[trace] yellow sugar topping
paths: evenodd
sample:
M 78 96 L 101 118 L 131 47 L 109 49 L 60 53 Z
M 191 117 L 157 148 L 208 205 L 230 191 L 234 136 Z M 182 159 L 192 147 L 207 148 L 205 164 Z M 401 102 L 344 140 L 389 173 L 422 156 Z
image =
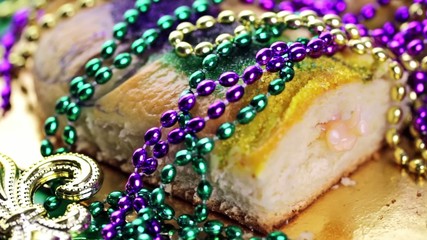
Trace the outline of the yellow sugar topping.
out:
M 302 119 L 306 110 L 312 105 L 316 98 L 345 84 L 362 80 L 364 81 L 372 79 L 372 71 L 373 67 L 371 61 L 353 61 L 347 61 L 355 55 L 351 54 L 334 58 L 323 57 L 315 60 L 311 59 L 307 59 L 295 66 L 295 77 L 291 82 L 287 83 L 284 91 L 279 95 L 269 97 L 267 107 L 263 112 L 259 113 L 251 123 L 247 125 L 240 125 L 236 126 L 236 131 L 233 137 L 225 141 L 219 141 L 216 146 L 213 159 L 219 161 L 219 166 L 223 167 L 227 165 L 232 166 L 232 170 L 238 172 L 245 172 L 250 174 L 255 177 L 263 170 L 266 161 L 281 139 L 286 134 L 287 130 Z M 252 97 L 258 94 L 267 92 L 268 83 L 278 77 L 278 73 L 268 73 L 254 86 L 248 87 L 243 100 L 245 103 L 249 103 Z M 341 60 L 345 58 L 345 63 Z

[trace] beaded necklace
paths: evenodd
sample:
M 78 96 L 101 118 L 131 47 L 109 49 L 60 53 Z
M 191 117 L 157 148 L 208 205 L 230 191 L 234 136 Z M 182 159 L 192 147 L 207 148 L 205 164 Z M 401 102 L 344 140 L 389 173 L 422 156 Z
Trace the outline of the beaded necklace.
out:
M 178 151 L 176 155 L 174 164 L 166 165 L 161 172 L 162 185 L 151 192 L 142 188 L 142 173 L 151 174 L 157 169 L 157 159 L 167 154 L 167 142 L 161 140 L 161 129 L 165 127 L 171 127 L 179 120 L 178 113 L 172 110 L 164 113 L 161 118 L 162 127 L 149 129 L 145 135 L 146 144 L 143 148 L 136 150 L 133 157 L 134 166 L 141 169 L 130 175 L 126 188 L 127 192 L 134 195 L 134 198 L 115 192 L 109 195 L 107 201 L 111 206 L 115 205 L 120 209 L 110 213 L 111 224 L 106 225 L 103 229 L 103 236 L 109 240 L 117 234 L 117 226 L 122 226 L 120 232 L 130 232 L 137 227 L 146 226 L 149 233 L 155 234 L 155 238 L 159 238 L 162 229 L 159 221 L 153 218 L 157 215 L 166 220 L 174 219 L 183 226 L 194 220 L 185 215 L 175 219 L 172 207 L 164 204 L 164 195 L 163 185 L 172 182 L 176 174 L 175 165 L 185 165 L 191 162 L 193 158 L 200 159 L 192 163 L 199 167 L 194 170 L 200 174 L 202 180 L 197 188 L 197 194 L 202 200 L 202 204 L 198 205 L 195 210 L 196 222 L 202 222 L 206 220 L 208 211 L 205 203 L 210 196 L 212 188 L 206 178 L 207 165 L 202 156 L 212 151 L 216 140 L 226 139 L 232 136 L 236 124 L 248 124 L 255 117 L 257 112 L 264 110 L 267 104 L 269 96 L 279 94 L 284 90 L 286 82 L 292 80 L 294 74 L 291 63 L 302 61 L 307 54 L 311 57 L 318 57 L 323 54 L 332 55 L 341 47 L 348 45 L 357 53 L 362 54 L 368 51 L 379 61 L 390 61 L 390 70 L 394 79 L 399 80 L 403 75 L 404 69 L 399 62 L 389 60 L 384 50 L 380 48 L 373 48 L 369 38 L 361 39 L 359 30 L 352 25 L 346 25 L 345 31 L 334 29 L 306 43 L 294 43 L 290 46 L 282 42 L 277 42 L 269 48 L 260 49 L 256 57 L 257 65 L 248 67 L 240 77 L 235 73 L 229 73 L 222 75 L 218 81 L 206 80 L 198 74 L 192 74 L 194 81 L 190 76 L 190 85 L 196 89 L 196 93 L 187 92 L 180 97 L 177 107 L 182 111 L 187 112 L 194 106 L 197 96 L 203 96 L 211 94 L 218 83 L 230 89 L 227 100 L 210 106 L 206 118 L 196 117 L 183 122 L 184 133 L 176 133 L 181 130 L 177 127 L 175 137 L 168 137 L 169 143 L 180 142 L 188 139 L 187 149 Z M 274 72 L 280 71 L 281 78 L 275 80 L 270 83 L 267 94 L 261 94 L 254 97 L 250 105 L 241 109 L 237 116 L 237 120 L 231 123 L 223 123 L 218 129 L 216 137 L 197 139 L 194 134 L 202 130 L 206 121 L 224 111 L 226 104 L 240 99 L 244 92 L 244 88 L 259 79 L 264 71 L 260 66 L 265 66 L 267 71 Z M 227 238 L 237 239 L 242 237 L 242 230 L 234 226 L 230 226 L 224 229 L 222 223 L 214 220 L 205 223 L 204 227 L 186 226 L 178 233 L 182 239 L 196 239 L 199 231 L 204 231 L 211 236 L 220 235 L 223 230 Z M 215 65 L 215 61 L 210 52 L 216 50 L 217 55 L 221 53 L 218 49 L 222 44 L 231 43 L 230 37 L 221 36 L 217 47 L 205 43 L 197 45 L 194 51 L 199 57 L 208 54 L 203 61 L 203 67 L 208 70 Z M 182 57 L 193 52 L 190 47 L 183 42 L 180 34 L 175 32 L 169 39 L 176 44 L 176 50 Z M 234 39 L 235 45 L 246 44 L 251 41 L 251 34 L 239 30 L 237 35 Z M 299 27 L 304 24 L 297 15 L 288 14 L 283 20 L 289 26 Z M 403 111 L 390 108 L 388 121 L 392 124 L 399 123 Z M 136 204 L 139 208 L 138 218 L 131 223 L 124 220 L 127 211 L 132 207 L 137 209 Z M 100 61 L 93 61 L 98 64 L 87 64 L 86 73 L 95 77 L 101 66 Z M 317 19 L 316 24 L 308 25 L 317 30 L 324 30 L 328 27 L 333 27 L 341 25 L 336 23 L 330 24 L 325 21 L 326 25 Z M 396 147 L 398 134 L 390 135 L 398 127 L 394 126 L 388 132 L 387 142 Z M 403 100 L 401 85 L 397 85 L 392 92 L 393 100 Z M 266 239 L 287 239 L 284 234 L 277 232 L 273 232 Z M 90 208 L 95 216 L 101 207 L 100 202 L 95 202 Z M 146 145 L 153 147 L 153 158 L 148 158 L 145 149 Z M 419 161 L 410 161 L 415 168 L 409 164 L 409 169 L 420 170 Z M 212 18 L 206 18 L 198 26 L 210 26 Z M 84 102 L 84 95 L 80 88 L 74 96 Z M 398 154 L 401 164 L 405 166 L 408 161 L 403 161 L 404 154 Z M 118 26 L 117 33 L 122 35 L 125 28 Z M 142 239 L 151 239 L 150 235 L 141 233 Z M 234 85 L 241 77 L 243 81 L 243 85 Z M 154 205 L 155 209 L 141 207 L 145 205 Z M 124 58 L 125 67 L 129 66 L 128 58 Z M 71 143 L 67 142 L 68 138 L 64 136 L 64 141 L 72 145 L 76 139 Z M 45 155 L 50 155 L 54 150 L 48 150 Z M 222 13 L 230 19 L 230 14 Z M 230 91 L 233 87 L 240 90 Z M 95 65 L 97 71 L 91 71 Z M 348 42 L 347 35 L 352 38 Z M 115 54 L 113 49 L 111 55 Z

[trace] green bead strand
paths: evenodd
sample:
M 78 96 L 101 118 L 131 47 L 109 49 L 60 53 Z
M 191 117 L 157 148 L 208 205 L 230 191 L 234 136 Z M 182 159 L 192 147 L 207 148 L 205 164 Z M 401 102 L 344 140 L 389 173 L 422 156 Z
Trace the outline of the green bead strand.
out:
M 113 28 L 113 37 L 118 40 L 123 40 L 126 35 L 128 31 L 128 27 L 126 23 L 124 22 L 118 22 L 120 23 L 116 23 Z
M 255 117 L 256 115 L 256 111 L 254 107 L 250 106 L 245 106 L 247 107 L 242 108 L 237 115 L 237 121 L 241 124 L 247 124 L 251 122 Z
M 193 218 L 193 217 L 187 214 L 182 214 L 184 215 L 179 216 L 177 220 L 178 225 L 182 228 L 189 226 L 195 226 L 196 224 L 196 223 Z
M 46 135 L 50 136 L 55 135 L 56 132 L 59 126 L 59 123 L 57 117 L 53 116 L 46 118 L 44 125 L 44 128 Z
M 215 145 L 213 139 L 205 137 L 199 140 L 196 145 L 198 151 L 202 154 L 207 154 L 213 151 Z
M 217 130 L 216 135 L 220 140 L 225 140 L 229 138 L 234 134 L 235 130 L 235 125 L 232 123 L 227 122 L 220 125 Z
M 103 67 L 99 69 L 95 75 L 95 79 L 96 83 L 100 84 L 104 84 L 106 83 L 112 78 L 113 74 L 112 70 L 108 67 Z
M 179 235 L 182 240 L 192 240 L 197 239 L 197 236 L 199 232 L 198 228 L 194 227 L 185 227 L 180 231 Z
M 259 112 L 263 111 L 266 107 L 268 103 L 268 99 L 266 95 L 264 94 L 260 94 L 258 95 L 257 95 L 251 100 L 250 105 L 255 108 L 256 111 Z
M 199 197 L 203 200 L 208 200 L 212 194 L 213 188 L 210 183 L 206 180 L 201 180 L 197 188 L 197 193 Z
M 76 130 L 73 126 L 69 125 L 68 125 L 66 126 L 65 126 L 62 137 L 64 142 L 70 145 L 73 145 L 77 140 L 77 134 Z
M 124 14 L 123 17 L 126 23 L 131 24 L 129 25 L 135 24 L 139 16 L 139 11 L 135 9 L 131 9 L 127 10 Z
M 165 204 L 161 206 L 160 206 L 158 210 L 159 214 L 160 217 L 164 220 L 172 220 L 175 215 L 175 210 L 170 206 L 166 204 Z
M 179 166 L 184 166 L 191 162 L 192 158 L 191 152 L 185 149 L 177 152 L 175 156 L 175 163 Z
M 290 82 L 294 77 L 295 73 L 293 68 L 291 67 L 293 66 L 287 66 L 285 67 L 279 72 L 279 76 L 286 82 Z
M 208 165 L 206 161 L 203 157 L 198 157 L 193 160 L 192 165 L 193 169 L 197 174 L 202 175 L 206 174 L 208 170 Z
M 157 21 L 157 25 L 160 29 L 161 30 L 167 30 L 171 28 L 175 22 L 175 20 L 172 16 L 168 15 L 164 15 Z
M 102 61 L 98 58 L 93 58 L 86 63 L 85 67 L 85 71 L 88 76 L 93 77 L 96 73 L 101 67 L 102 65 Z
M 196 147 L 197 141 L 196 143 L 196 139 L 193 135 L 189 134 L 186 134 L 185 137 L 184 141 L 185 145 L 188 150 L 192 150 Z
M 50 212 L 56 210 L 60 207 L 62 201 L 61 200 L 61 199 L 56 196 L 50 196 L 46 198 L 44 203 L 43 205 L 46 210 Z
M 272 81 L 271 81 L 268 87 L 268 92 L 272 95 L 277 95 L 283 92 L 285 88 L 285 80 L 281 79 L 276 79 Z
M 49 140 L 45 139 L 43 140 L 42 140 L 41 144 L 40 151 L 42 155 L 42 156 L 46 157 L 52 155 L 53 151 L 54 151 L 54 147 L 52 143 Z
M 218 45 L 217 50 L 218 55 L 220 55 L 222 57 L 226 57 L 230 55 L 232 51 L 233 47 L 233 45 L 232 43 L 228 41 L 225 41 Z
M 246 33 L 242 33 L 237 36 L 236 37 L 234 41 L 237 46 L 243 48 L 241 47 L 246 47 L 250 45 L 252 41 L 251 36 L 250 34 Z
M 160 206 L 163 205 L 166 198 L 166 195 L 163 189 L 161 188 L 155 188 L 152 192 L 150 196 L 151 202 L 152 204 L 156 206 Z
M 85 78 L 81 76 L 78 76 L 74 78 L 70 81 L 69 88 L 69 90 L 72 96 L 77 97 L 78 95 L 78 91 L 85 83 Z
M 279 231 L 275 231 L 268 234 L 267 239 L 268 240 L 288 240 L 288 237 L 283 233 Z
M 197 0 L 192 4 L 192 8 L 198 13 L 204 13 L 209 9 L 209 5 L 208 1 L 204 0 Z
M 208 212 L 209 212 L 207 207 L 206 204 L 200 204 L 196 206 L 194 210 L 195 221 L 198 222 L 202 222 L 206 220 L 208 216 Z
M 260 42 L 261 43 L 267 43 L 271 38 L 271 34 L 264 28 L 260 28 L 255 31 L 255 37 L 256 41 Z
M 106 201 L 110 206 L 114 208 L 117 207 L 118 202 L 125 194 L 123 192 L 119 191 L 114 191 L 110 193 L 109 194 L 106 199 Z
M 130 54 L 125 52 L 118 54 L 115 58 L 113 63 L 115 67 L 119 69 L 123 69 L 127 67 L 131 64 L 132 60 L 132 58 Z
M 215 69 L 218 65 L 218 60 L 219 62 L 218 56 L 215 54 L 209 54 L 203 59 L 202 64 L 203 68 L 208 69 L 206 70 L 211 70 Z
M 89 83 L 86 83 L 82 85 L 80 89 L 79 89 L 77 94 L 80 101 L 86 101 L 90 99 L 94 94 L 95 90 L 93 86 Z
M 155 29 L 148 29 L 143 33 L 142 38 L 145 40 L 146 44 L 152 45 L 150 44 L 154 43 L 157 40 L 159 36 L 159 32 Z
M 149 0 L 137 0 L 135 3 L 135 10 L 136 8 L 139 12 L 144 13 L 148 12 L 148 9 L 149 11 L 151 5 L 151 1 Z
M 191 9 L 187 6 L 179 6 L 174 12 L 175 15 L 177 19 L 181 21 L 185 21 L 189 19 L 191 15 Z
M 176 171 L 176 167 L 171 164 L 166 164 L 161 171 L 160 175 L 162 183 L 167 184 L 173 182 L 175 178 L 177 172 Z
M 206 75 L 203 71 L 199 70 L 190 75 L 189 80 L 189 84 L 191 88 L 196 88 L 200 82 L 206 79 Z
M 233 240 L 242 239 L 243 235 L 243 231 L 239 227 L 235 226 L 228 226 L 225 228 L 225 232 L 227 239 Z
M 144 40 L 145 39 L 139 38 L 132 43 L 131 48 L 132 53 L 138 56 L 140 56 L 144 53 L 147 48 L 147 46 Z
M 223 223 L 217 220 L 210 220 L 205 223 L 203 229 L 206 234 L 213 237 L 216 236 L 220 235 L 223 229 L 224 225 Z
M 102 202 L 96 201 L 90 204 L 88 208 L 89 210 L 89 211 L 93 217 L 97 217 L 101 215 L 104 211 L 104 204 Z
M 72 103 L 68 104 L 66 113 L 68 121 L 76 121 L 80 116 L 81 112 L 81 108 L 74 102 L 70 102 Z
M 68 106 L 71 102 L 71 101 L 70 97 L 66 96 L 64 96 L 60 98 L 56 103 L 55 109 L 56 113 L 61 114 L 62 114 L 66 113 Z
M 115 41 L 113 40 L 107 40 L 103 45 L 102 47 L 101 54 L 100 54 L 103 59 L 108 59 L 113 56 L 117 48 L 117 45 Z

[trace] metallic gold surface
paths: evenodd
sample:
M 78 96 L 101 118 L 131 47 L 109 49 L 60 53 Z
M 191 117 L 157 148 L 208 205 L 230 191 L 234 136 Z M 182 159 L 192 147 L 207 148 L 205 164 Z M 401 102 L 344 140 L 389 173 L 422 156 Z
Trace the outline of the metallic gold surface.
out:
M 310 206 L 287 225 L 282 228 L 292 239 L 298 239 L 301 233 L 305 232 L 319 240 L 351 240 L 362 240 L 366 239 L 373 240 L 399 239 L 422 240 L 427 239 L 427 187 L 426 180 L 417 180 L 412 176 L 401 170 L 393 163 L 393 152 L 386 149 L 374 159 L 363 165 L 350 177 L 357 183 L 353 186 L 345 186 L 341 185 L 336 189 L 331 189 L 321 196 Z M 34 160 L 40 159 L 39 146 L 40 135 L 38 131 L 38 124 L 29 111 L 21 92 L 15 87 L 13 97 L 13 111 L 0 121 L 0 152 L 4 152 L 18 162 L 21 167 L 28 166 Z M 109 167 L 103 166 L 105 178 L 103 186 L 94 199 L 103 200 L 109 191 L 123 189 L 127 176 Z M 191 211 L 191 206 L 175 199 L 172 204 L 178 209 L 178 213 L 185 211 Z M 231 222 L 220 216 L 215 216 L 223 219 L 230 223 Z
M 1 1 L 0 4 L 0 18 L 11 16 L 15 11 L 24 6 L 27 6 L 30 1 L 28 0 L 8 0 L 4 1 Z

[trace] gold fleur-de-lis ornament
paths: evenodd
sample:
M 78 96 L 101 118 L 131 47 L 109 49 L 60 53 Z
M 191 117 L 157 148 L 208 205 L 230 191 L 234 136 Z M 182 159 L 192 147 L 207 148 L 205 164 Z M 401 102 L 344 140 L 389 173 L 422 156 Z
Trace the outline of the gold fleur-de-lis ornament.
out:
M 57 179 L 62 179 L 64 184 L 56 188 L 55 195 L 60 198 L 70 200 L 77 202 L 88 198 L 95 194 L 100 188 L 102 181 L 102 173 L 96 163 L 91 159 L 83 155 L 75 154 L 61 154 L 48 157 L 34 164 L 28 169 L 24 171 L 19 170 L 13 160 L 0 153 L 0 239 L 14 239 L 18 240 L 25 239 L 71 239 L 72 234 L 81 232 L 89 226 L 91 220 L 91 216 L 89 212 L 84 206 L 74 203 L 68 205 L 66 212 L 62 216 L 54 218 L 50 218 L 43 205 L 34 203 L 33 198 L 36 190 L 48 182 Z

